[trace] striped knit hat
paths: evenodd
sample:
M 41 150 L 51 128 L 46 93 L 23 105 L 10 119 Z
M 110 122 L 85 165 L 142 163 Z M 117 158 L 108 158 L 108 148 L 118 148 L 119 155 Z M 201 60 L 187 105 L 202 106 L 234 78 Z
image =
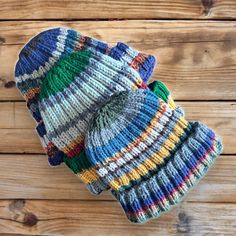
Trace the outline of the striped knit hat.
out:
M 85 142 L 85 152 L 92 165 L 96 167 L 96 171 L 100 177 L 101 180 L 111 187 L 112 193 L 121 204 L 129 220 L 133 222 L 144 222 L 151 218 L 158 217 L 161 213 L 170 209 L 172 205 L 177 204 L 186 194 L 205 174 L 217 156 L 221 153 L 222 149 L 221 141 L 215 133 L 204 125 L 198 122 L 190 123 L 186 121 L 182 114 L 177 110 L 172 109 L 151 91 L 139 89 L 135 91 L 126 91 L 113 95 L 108 102 L 97 111 L 86 135 Z
M 76 31 L 64 28 L 56 28 L 48 30 L 42 32 L 28 42 L 21 51 L 19 55 L 19 59 L 16 65 L 15 71 L 15 75 L 17 86 L 26 100 L 27 101 L 27 105 L 34 118 L 38 123 L 37 130 L 42 139 L 42 142 L 45 147 L 47 153 L 50 157 L 48 162 L 52 165 L 56 165 L 62 163 L 62 154 L 55 145 L 44 137 L 45 132 L 45 127 L 38 106 L 38 98 L 42 83 L 43 80 L 48 71 L 53 67 L 55 63 L 66 55 L 76 51 L 82 51 L 88 49 L 92 51 L 99 52 L 103 54 L 107 54 L 111 57 L 137 70 L 140 76 L 145 82 L 149 79 L 155 64 L 155 57 L 141 53 L 133 49 L 122 43 L 118 43 L 115 47 L 111 48 L 105 43 L 83 35 Z
M 84 51 L 88 49 L 101 55 L 107 53 L 111 57 L 125 64 L 137 70 L 139 75 L 145 80 L 148 79 L 153 69 L 155 62 L 155 58 L 138 52 L 122 43 L 118 43 L 116 47 L 110 49 L 107 44 L 82 35 L 76 31 L 62 28 L 55 28 L 41 33 L 35 37 L 28 43 L 25 46 L 20 53 L 16 68 L 16 76 L 17 86 L 20 90 L 27 101 L 27 105 L 38 123 L 37 128 L 38 133 L 41 138 L 41 141 L 49 157 L 49 163 L 52 165 L 56 165 L 64 161 L 71 170 L 75 173 L 86 183 L 89 190 L 93 193 L 97 194 L 110 187 L 99 182 L 99 178 L 90 164 L 83 150 L 83 144 L 80 146 L 81 152 L 72 158 L 69 157 L 56 146 L 48 136 L 39 109 L 39 96 L 44 78 L 46 77 L 50 70 L 53 70 L 54 72 L 50 72 L 51 76 L 57 69 L 53 69 L 57 62 L 76 51 Z M 159 93 L 158 95 L 174 106 L 173 100 L 165 86 L 160 82 L 154 82 L 151 86 Z M 72 65 L 67 65 L 67 75 L 73 72 L 73 66 L 83 63 L 83 62 L 78 61 L 85 57 L 76 57 L 77 62 Z M 143 83 L 137 86 L 146 87 Z M 116 89 L 124 89 L 124 86 L 119 88 L 119 85 Z M 57 75 L 56 79 L 60 79 Z M 97 81 L 97 85 L 99 85 L 99 81 Z M 116 83 L 114 80 L 113 85 Z M 127 89 L 130 89 L 128 85 Z
M 82 35 L 80 33 L 73 30 L 62 28 L 56 28 L 42 32 L 27 43 L 21 51 L 19 57 L 16 67 L 16 76 L 17 86 L 27 101 L 27 105 L 33 116 L 38 123 L 37 130 L 47 154 L 49 155 L 49 163 L 52 165 L 57 165 L 63 162 L 87 184 L 87 188 L 93 193 L 97 194 L 110 187 L 99 181 L 99 177 L 95 172 L 94 167 L 91 166 L 83 150 L 81 150 L 81 153 L 71 158 L 66 155 L 60 150 L 55 145 L 47 136 L 45 126 L 40 113 L 38 103 L 39 93 L 44 79 L 47 74 L 54 66 L 56 62 L 76 51 L 83 51 L 87 49 L 107 54 L 111 57 L 129 66 L 138 71 L 139 75 L 146 81 L 149 77 L 153 69 L 155 62 L 155 58 L 152 56 L 148 56 L 133 49 L 122 43 L 118 43 L 115 47 L 109 49 L 108 45 L 102 42 Z M 160 81 L 156 81 L 149 85 L 158 95 L 160 97 L 173 106 L 175 105 L 167 88 Z M 70 68 L 68 67 L 69 72 L 70 74 Z
M 92 164 L 88 158 L 87 157 L 84 151 L 83 151 L 78 155 L 77 155 L 72 158 L 70 158 L 65 155 L 64 156 L 64 161 L 71 170 L 80 177 L 81 180 L 85 183 L 87 187 L 90 191 L 91 192 L 95 194 L 100 194 L 102 191 L 110 189 L 110 187 L 109 183 L 103 181 L 101 177 L 98 175 L 97 170 L 97 166 Z M 179 112 L 179 113 L 183 115 L 183 111 L 180 107 L 176 107 L 176 106 L 167 87 L 160 81 L 155 81 L 148 86 L 155 94 L 172 108 Z
M 111 95 L 118 91 L 137 89 L 143 83 L 137 72 L 131 68 L 122 64 L 99 52 L 94 52 L 86 50 L 81 52 L 75 52 L 66 56 L 56 63 L 44 78 L 40 91 L 39 100 L 39 109 L 47 131 L 47 137 L 65 154 L 71 158 L 80 153 L 84 146 L 84 135 L 90 122 L 94 114 L 104 103 Z

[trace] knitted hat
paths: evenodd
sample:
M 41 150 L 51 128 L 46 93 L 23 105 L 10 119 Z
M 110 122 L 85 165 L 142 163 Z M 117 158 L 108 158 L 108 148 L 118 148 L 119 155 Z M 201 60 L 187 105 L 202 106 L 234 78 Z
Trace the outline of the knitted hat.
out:
M 113 94 L 118 91 L 123 91 L 127 89 L 136 89 L 143 83 L 137 72 L 133 70 L 128 66 L 124 67 L 122 63 L 119 63 L 113 59 L 99 52 L 94 52 L 86 50 L 81 52 L 75 52 L 66 56 L 56 63 L 46 75 L 41 86 L 39 98 L 39 109 L 47 131 L 47 137 L 64 153 L 69 157 L 73 157 L 80 152 L 83 147 L 84 137 L 84 132 L 86 131 L 92 117 L 99 107 Z
M 26 100 L 27 101 L 27 105 L 34 118 L 38 123 L 37 130 L 40 136 L 44 136 L 45 130 L 41 115 L 38 108 L 38 97 L 42 83 L 42 81 L 47 73 L 59 59 L 75 51 L 79 51 L 87 49 L 100 52 L 104 54 L 108 54 L 112 57 L 130 66 L 138 71 L 140 76 L 146 81 L 147 81 L 152 71 L 155 64 L 155 58 L 152 56 L 146 55 L 135 50 L 122 43 L 118 43 L 115 47 L 111 48 L 105 43 L 82 35 L 76 31 L 64 28 L 56 28 L 48 30 L 42 32 L 28 42 L 21 51 L 19 55 L 19 59 L 16 65 L 15 74 L 17 86 Z M 45 147 L 47 154 L 51 157 L 49 160 L 50 164 L 55 165 L 60 164 L 62 160 L 62 153 L 56 148 L 54 144 L 45 138 L 42 141 Z
M 113 95 L 108 102 L 97 111 L 86 135 L 85 142 L 85 152 L 92 165 L 96 166 L 97 172 L 101 180 L 112 188 L 112 193 L 121 204 L 129 220 L 136 222 L 144 222 L 151 218 L 157 217 L 163 212 L 169 210 L 171 206 L 176 204 L 185 196 L 189 189 L 195 185 L 204 175 L 215 159 L 222 152 L 222 145 L 217 135 L 210 129 L 198 122 L 192 123 L 187 122 L 178 110 L 173 110 L 165 103 L 161 100 L 151 91 L 141 89 L 134 91 L 126 91 Z
M 49 160 L 50 164 L 54 165 L 59 164 L 63 161 L 86 183 L 89 190 L 97 194 L 110 187 L 99 181 L 99 177 L 91 166 L 85 154 L 82 150 L 83 145 L 80 146 L 81 152 L 71 158 L 66 155 L 56 147 L 50 138 L 46 134 L 46 130 L 39 111 L 38 100 L 38 95 L 41 90 L 42 84 L 46 75 L 49 73 L 54 76 L 59 80 L 57 69 L 53 69 L 54 65 L 66 56 L 77 50 L 84 50 L 88 48 L 93 51 L 104 52 L 109 51 L 106 44 L 87 37 L 81 36 L 78 32 L 61 28 L 51 29 L 53 30 L 44 31 L 31 40 L 22 50 L 19 57 L 20 57 L 16 67 L 16 74 L 17 85 L 28 102 L 27 103 L 34 117 L 39 122 L 37 129 L 44 147 L 47 153 L 50 157 Z M 132 65 L 132 69 L 139 62 L 139 74 L 147 75 L 151 72 L 154 61 L 154 57 L 145 55 L 137 52 L 121 43 L 118 43 L 117 46 L 110 50 L 110 55 L 116 59 L 131 65 Z M 168 90 L 160 81 L 156 81 L 149 86 L 151 87 L 162 99 L 174 106 L 175 106 Z M 77 63 L 71 64 L 67 61 L 67 74 L 73 72 L 74 66 L 83 64 L 83 58 L 77 57 L 76 59 Z M 99 81 L 97 81 L 97 85 L 99 86 Z M 57 48 L 55 50 L 55 43 Z M 28 72 L 33 71 L 33 73 Z
M 95 194 L 99 194 L 103 191 L 109 189 L 110 187 L 109 183 L 104 182 L 97 173 L 97 168 L 99 168 L 95 165 L 92 165 L 88 159 L 84 151 L 83 151 L 79 154 L 72 158 L 70 158 L 65 155 L 64 156 L 64 161 L 71 170 L 80 177 L 80 178 L 86 185 L 90 192 Z M 160 81 L 155 81 L 149 85 L 148 86 L 155 94 L 172 108 L 176 110 L 180 114 L 183 116 L 183 111 L 180 107 L 176 107 L 176 106 L 167 87 Z
M 97 51 L 108 55 L 138 71 L 139 75 L 143 78 L 144 81 L 147 81 L 152 72 L 155 62 L 155 57 L 146 55 L 135 50 L 122 43 L 118 43 L 115 47 L 111 48 L 105 43 L 82 35 L 78 32 L 73 30 L 62 28 L 54 28 L 40 33 L 32 39 L 23 48 L 20 53 L 15 72 L 16 76 L 17 86 L 27 101 L 27 105 L 33 116 L 38 123 L 36 128 L 46 152 L 49 156 L 49 163 L 52 165 L 58 165 L 63 161 L 77 174 L 83 179 L 90 180 L 91 183 L 87 185 L 90 191 L 94 193 L 99 193 L 108 187 L 99 182 L 99 178 L 94 174 L 93 168 L 91 168 L 86 156 L 83 151 L 72 159 L 68 157 L 54 145 L 54 144 L 47 136 L 45 126 L 40 113 L 38 103 L 38 96 L 41 89 L 42 82 L 49 70 L 53 67 L 56 62 L 65 56 L 74 52 L 88 49 L 96 52 Z M 168 96 L 167 102 L 171 101 L 169 94 L 162 93 L 161 96 Z M 159 83 L 155 85 L 156 88 L 161 85 L 161 88 L 166 88 Z

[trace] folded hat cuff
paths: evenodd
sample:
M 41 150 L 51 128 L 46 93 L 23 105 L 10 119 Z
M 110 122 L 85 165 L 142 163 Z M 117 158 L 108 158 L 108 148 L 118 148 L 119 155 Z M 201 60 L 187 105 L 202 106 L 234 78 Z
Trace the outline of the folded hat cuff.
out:
M 156 63 L 156 59 L 154 56 L 145 54 L 134 49 L 123 43 L 119 42 L 115 47 L 111 48 L 110 52 L 110 56 L 117 60 L 124 61 L 134 69 L 139 72 L 140 75 L 144 82 L 145 83 L 147 83 L 152 73 Z
M 186 140 L 169 160 L 164 165 L 152 172 L 152 175 L 147 176 L 139 182 L 133 184 L 127 189 L 118 191 L 112 190 L 113 196 L 119 201 L 129 220 L 133 222 L 140 223 L 145 222 L 150 219 L 159 217 L 161 213 L 168 211 L 171 207 L 181 201 L 182 199 L 187 193 L 206 173 L 216 157 L 222 152 L 222 145 L 218 136 L 210 129 L 198 122 L 192 123 L 193 131 Z

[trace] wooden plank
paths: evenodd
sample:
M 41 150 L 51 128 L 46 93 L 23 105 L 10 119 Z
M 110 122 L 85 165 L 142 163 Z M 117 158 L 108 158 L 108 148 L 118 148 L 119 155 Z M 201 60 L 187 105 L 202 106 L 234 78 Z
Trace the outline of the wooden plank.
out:
M 54 168 L 50 167 L 47 161 L 47 157 L 44 155 L 14 155 L 0 155 L 0 193 L 0 198 L 3 199 L 26 198 L 35 199 L 70 199 L 93 200 L 112 200 L 111 196 L 107 193 L 100 196 L 95 196 L 89 193 L 85 186 L 76 175 L 72 174 L 70 170 L 64 165 Z
M 23 129 L 21 128 L 30 129 L 34 129 L 35 127 L 35 122 L 32 117 L 30 112 L 28 110 L 25 102 L 15 102 L 13 103 L 14 105 L 14 128 Z M 1 104 L 0 102 L 0 106 L 1 108 Z
M 138 19 L 136 18 L 155 19 L 159 18 L 163 19 L 167 18 L 184 19 L 188 18 L 195 19 L 231 19 L 236 18 L 236 3 L 232 0 L 197 0 L 193 1 L 183 0 L 174 1 L 166 0 L 155 0 L 157 1 L 148 0 L 144 1 L 138 0 L 134 3 L 127 0 L 112 1 L 98 0 L 94 0 L 84 1 L 80 0 L 70 1 L 64 1 L 54 0 L 49 2 L 45 0 L 34 1 L 32 0 L 22 0 L 21 2 L 14 0 L 9 1 L 1 0 L 0 19 L 53 19 L 57 18 L 62 19 L 89 19 L 93 18 L 98 19 L 111 18 Z
M 210 42 L 219 41 L 223 42 L 234 41 L 236 32 L 235 27 L 236 23 L 233 21 L 213 21 L 205 20 L 201 21 L 191 20 L 174 20 L 176 21 L 168 20 L 134 20 L 96 21 L 52 21 L 54 20 L 46 21 L 24 21 L 19 20 L 17 21 L 4 21 L 0 22 L 1 45 L 11 45 L 9 44 L 21 45 L 25 44 L 28 40 L 40 32 L 49 28 L 58 27 L 69 27 L 79 31 L 84 34 L 113 44 L 119 41 L 126 42 L 133 45 L 135 44 L 141 46 L 140 51 L 153 46 L 146 44 L 154 42 L 157 45 L 167 45 L 175 43 L 179 44 L 183 43 L 200 42 L 198 41 Z
M 13 199 L 17 198 L 36 199 L 69 199 L 92 200 L 113 200 L 109 192 L 104 193 L 98 196 L 91 195 L 87 190 L 84 184 L 80 181 L 78 177 L 72 174 L 70 170 L 65 165 L 60 165 L 59 167 L 53 168 L 48 165 L 46 156 L 42 155 L 24 155 L 2 154 L 0 156 L 0 199 Z M 221 202 L 236 203 L 236 172 L 234 171 L 236 167 L 236 156 L 222 156 L 215 161 L 215 163 L 204 179 L 199 183 L 197 187 L 192 190 L 187 197 L 185 201 L 206 202 Z
M 0 153 L 43 153 L 40 142 L 34 129 L 35 124 L 28 111 L 24 102 L 18 102 L 14 103 L 0 103 L 0 115 L 3 114 L 0 118 Z M 222 137 L 224 145 L 224 154 L 236 154 L 236 148 L 235 143 L 236 135 L 236 103 L 234 102 L 177 102 L 184 108 L 187 119 L 192 121 L 199 120 L 205 123 L 214 130 Z
M 17 233 L 34 235 L 38 234 L 43 235 L 92 235 L 96 230 L 96 235 L 111 235 L 111 226 L 112 228 L 112 235 L 147 235 L 149 236 L 158 234 L 163 235 L 235 235 L 235 231 L 236 204 L 226 204 L 222 203 L 218 204 L 200 203 L 184 203 L 173 209 L 169 212 L 162 215 L 159 219 L 153 220 L 145 224 L 133 224 L 128 221 L 124 215 L 120 207 L 116 202 L 70 201 L 25 200 L 17 200 L 11 201 L 3 199 L 0 203 L 0 228 L 3 233 Z
M 139 20 L 137 21 L 102 21 L 96 22 L 92 21 L 74 22 L 55 22 L 51 21 L 41 22 L 0 22 L 0 38 L 2 39 L 0 45 L 0 77 L 8 81 L 13 79 L 14 68 L 20 48 L 34 35 L 47 28 L 59 26 L 68 26 L 81 31 L 85 34 L 107 41 L 113 45 L 118 41 L 122 41 L 140 50 L 155 55 L 158 59 L 159 63 L 151 80 L 162 80 L 169 86 L 172 91 L 175 98 L 182 100 L 232 100 L 236 99 L 236 82 L 235 78 L 236 68 L 236 22 L 182 21 L 151 21 Z M 19 93 L 15 88 L 7 89 L 3 87 L 0 90 L 0 100 L 23 100 Z
M 14 106 L 15 104 L 11 102 L 8 102 L 4 103 L 0 103 L 0 128 L 13 128 L 14 126 Z M 25 107 L 24 110 L 26 109 Z
M 42 148 L 38 137 L 35 130 L 31 129 L 0 129 L 0 141 L 1 139 L 0 146 L 0 152 L 3 153 L 43 153 L 43 149 Z
M 0 129 L 34 129 L 35 125 L 36 124 L 26 106 L 26 102 L 0 102 Z

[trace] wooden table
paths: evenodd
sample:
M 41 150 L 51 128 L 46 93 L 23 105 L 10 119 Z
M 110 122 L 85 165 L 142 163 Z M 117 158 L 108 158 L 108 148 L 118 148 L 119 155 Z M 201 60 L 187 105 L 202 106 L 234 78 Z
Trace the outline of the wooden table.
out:
M 137 0 L 132 3 L 128 0 L 111 1 L 101 0 L 76 1 L 38 0 L 0 0 L 0 150 L 0 235 L 149 235 L 236 235 L 236 41 L 236 0 L 143 0 Z M 159 64 L 156 68 L 152 80 L 163 80 L 171 90 L 176 102 L 183 107 L 189 120 L 201 120 L 217 131 L 223 139 L 224 151 L 208 174 L 183 202 L 168 213 L 143 225 L 136 225 L 128 222 L 118 204 L 106 193 L 98 197 L 89 194 L 82 183 L 63 165 L 57 168 L 50 168 L 34 129 L 35 124 L 28 113 L 23 99 L 17 90 L 8 81 L 14 80 L 14 66 L 19 50 L 32 36 L 45 29 L 57 26 L 67 26 L 113 44 L 118 41 L 122 41 L 142 51 L 153 54 L 158 58 Z

